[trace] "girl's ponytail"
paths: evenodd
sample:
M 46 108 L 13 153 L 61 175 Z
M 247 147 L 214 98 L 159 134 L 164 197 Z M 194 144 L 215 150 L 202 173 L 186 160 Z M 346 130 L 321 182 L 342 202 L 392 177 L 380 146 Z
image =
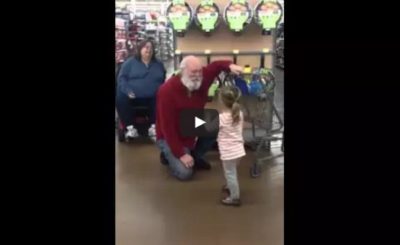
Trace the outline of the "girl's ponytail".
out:
M 220 89 L 219 93 L 220 97 L 221 98 L 224 105 L 231 110 L 232 122 L 233 124 L 237 124 L 240 121 L 241 107 L 239 103 L 239 98 L 241 97 L 241 93 L 240 89 L 235 86 L 225 86 Z
M 240 108 L 240 104 L 236 101 L 235 101 L 232 106 L 232 112 L 231 112 L 232 114 L 233 124 L 237 124 L 240 120 L 240 112 L 241 112 Z

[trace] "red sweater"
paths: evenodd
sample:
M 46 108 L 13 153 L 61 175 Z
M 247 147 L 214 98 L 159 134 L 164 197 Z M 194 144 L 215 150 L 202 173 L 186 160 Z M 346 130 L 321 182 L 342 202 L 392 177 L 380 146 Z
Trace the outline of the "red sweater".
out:
M 216 61 L 203 68 L 203 80 L 201 86 L 198 91 L 193 91 L 191 97 L 188 96 L 188 90 L 182 83 L 179 75 L 170 77 L 159 89 L 157 94 L 156 119 L 156 128 L 157 140 L 162 139 L 166 140 L 167 143 L 175 157 L 179 158 L 185 154 L 184 147 L 191 149 L 194 148 L 196 137 L 183 137 L 180 135 L 179 124 L 179 114 L 182 109 L 202 109 L 207 102 L 208 94 L 208 89 L 217 76 L 223 71 L 230 71 L 229 67 L 232 62 L 224 60 L 225 61 Z

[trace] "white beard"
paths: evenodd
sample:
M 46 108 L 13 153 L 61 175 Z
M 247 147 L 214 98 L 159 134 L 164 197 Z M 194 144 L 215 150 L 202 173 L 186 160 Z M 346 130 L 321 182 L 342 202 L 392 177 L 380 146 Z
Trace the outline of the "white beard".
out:
M 201 77 L 197 79 L 193 80 L 192 80 L 187 76 L 183 75 L 181 78 L 182 82 L 186 88 L 190 91 L 194 91 L 199 89 L 201 85 L 202 82 L 202 78 Z

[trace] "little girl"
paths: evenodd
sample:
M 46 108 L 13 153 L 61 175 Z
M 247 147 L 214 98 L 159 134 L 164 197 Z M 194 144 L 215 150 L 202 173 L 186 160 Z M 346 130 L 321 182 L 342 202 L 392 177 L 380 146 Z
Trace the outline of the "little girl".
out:
M 228 196 L 222 199 L 222 204 L 229 205 L 240 206 L 240 193 L 237 172 L 237 165 L 239 164 L 240 158 L 245 155 L 244 142 L 242 133 L 243 131 L 243 114 L 240 108 L 238 101 L 241 95 L 240 91 L 237 87 L 231 86 L 221 87 L 219 91 L 219 104 L 220 109 L 219 114 L 219 131 L 217 140 L 220 156 L 223 166 L 225 178 L 227 183 L 223 188 L 223 192 L 227 192 Z

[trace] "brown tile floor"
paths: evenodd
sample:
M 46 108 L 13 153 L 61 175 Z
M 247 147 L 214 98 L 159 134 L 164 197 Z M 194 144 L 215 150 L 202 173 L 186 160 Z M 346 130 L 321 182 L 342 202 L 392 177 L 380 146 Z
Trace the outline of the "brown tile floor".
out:
M 159 164 L 159 153 L 157 148 L 149 143 L 120 144 L 116 141 L 116 245 L 226 245 L 254 245 L 258 244 L 283 245 L 283 158 L 279 158 L 264 165 L 263 172 L 259 178 L 255 179 L 250 178 L 249 171 L 251 164 L 254 160 L 254 155 L 251 151 L 243 158 L 239 167 L 239 178 L 241 189 L 242 206 L 238 208 L 232 207 L 226 207 L 219 204 L 221 186 L 223 182 L 222 168 L 216 152 L 209 152 L 208 157 L 213 167 L 211 171 L 203 172 L 198 172 L 193 180 L 189 182 L 180 182 L 169 176 L 166 167 Z

